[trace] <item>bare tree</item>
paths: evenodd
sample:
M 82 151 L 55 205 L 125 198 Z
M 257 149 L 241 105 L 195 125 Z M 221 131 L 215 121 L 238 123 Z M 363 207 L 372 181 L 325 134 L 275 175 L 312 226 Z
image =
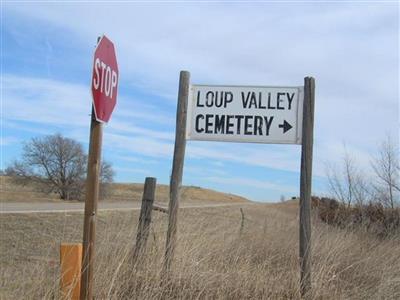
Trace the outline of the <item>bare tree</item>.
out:
M 35 179 L 32 168 L 22 162 L 18 161 L 15 161 L 5 169 L 4 175 L 12 177 L 17 184 L 25 185 L 26 184 L 35 181 Z
M 6 174 L 13 177 L 17 183 L 26 184 L 32 182 L 37 183 L 44 191 L 57 193 L 61 199 L 65 200 L 70 199 L 80 199 L 84 189 L 87 161 L 87 156 L 84 152 L 82 145 L 73 139 L 67 138 L 59 134 L 55 134 L 38 138 L 33 138 L 23 146 L 22 161 L 16 161 L 6 169 Z M 102 166 L 103 173 L 101 178 L 108 182 L 112 182 L 113 175 L 112 166 L 108 163 L 103 163 Z
M 344 153 L 341 164 L 339 167 L 335 165 L 327 165 L 326 171 L 329 187 L 333 196 L 344 204 L 349 208 L 352 204 L 356 204 L 362 206 L 369 196 L 369 190 L 365 179 L 365 175 L 358 167 L 355 160 L 348 152 L 344 145 Z
M 377 178 L 377 182 L 374 186 L 379 197 L 382 202 L 394 209 L 395 204 L 398 200 L 398 195 L 400 191 L 399 176 L 400 169 L 399 158 L 399 150 L 389 135 L 386 139 L 382 142 L 379 148 L 377 156 L 372 159 L 371 164 L 373 170 Z
M 111 190 L 110 186 L 113 181 L 113 180 L 115 173 L 112 167 L 111 163 L 110 163 L 106 161 L 102 161 L 100 173 L 100 199 L 104 199 L 108 197 L 110 195 L 111 191 Z

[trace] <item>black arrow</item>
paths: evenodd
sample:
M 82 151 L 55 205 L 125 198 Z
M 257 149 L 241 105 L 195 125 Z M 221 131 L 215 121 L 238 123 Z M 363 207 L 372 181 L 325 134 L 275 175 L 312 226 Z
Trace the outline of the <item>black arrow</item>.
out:
M 278 127 L 281 128 L 283 128 L 283 133 L 285 133 L 293 127 L 285 120 L 284 119 L 284 123 L 279 125 Z

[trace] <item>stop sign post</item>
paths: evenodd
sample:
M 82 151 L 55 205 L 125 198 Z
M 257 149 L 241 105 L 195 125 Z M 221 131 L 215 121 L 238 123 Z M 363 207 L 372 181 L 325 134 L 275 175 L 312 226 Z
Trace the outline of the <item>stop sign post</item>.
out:
M 94 54 L 91 88 L 93 99 L 90 132 L 88 163 L 86 185 L 85 208 L 84 219 L 83 242 L 83 251 L 82 262 L 80 299 L 93 299 L 93 295 L 92 291 L 93 285 L 93 266 L 95 235 L 95 230 L 99 189 L 99 181 L 101 166 L 101 155 L 103 124 L 108 122 L 116 104 L 119 74 L 114 45 L 104 34 L 99 40 Z

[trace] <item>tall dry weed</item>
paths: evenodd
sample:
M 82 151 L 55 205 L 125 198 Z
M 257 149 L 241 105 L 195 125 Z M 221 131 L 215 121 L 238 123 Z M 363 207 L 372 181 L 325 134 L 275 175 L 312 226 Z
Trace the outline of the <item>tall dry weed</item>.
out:
M 172 270 L 168 277 L 161 272 L 165 245 L 166 215 L 154 211 L 153 222 L 145 254 L 135 267 L 130 261 L 138 217 L 137 212 L 100 213 L 97 234 L 95 278 L 95 299 L 299 299 L 298 224 L 298 215 L 280 206 L 264 205 L 242 206 L 245 214 L 244 228 L 240 233 L 241 215 L 238 207 L 227 207 L 200 209 L 184 209 L 180 211 L 178 245 Z M 336 228 L 319 221 L 315 217 L 312 228 L 312 274 L 313 288 L 312 299 L 400 299 L 400 233 L 384 240 L 361 228 Z M 62 217 L 43 215 L 18 221 L 14 218 L 2 216 L 3 222 L 14 223 L 12 227 L 6 226 L 7 242 L 17 243 L 13 252 L 2 245 L 2 256 L 6 255 L 9 263 L 3 263 L 6 258 L 2 257 L 2 262 L 6 267 L 2 279 L 3 299 L 19 299 L 58 298 L 59 265 L 49 265 L 49 260 L 57 261 L 59 241 L 81 241 L 82 214 L 74 214 Z M 48 261 L 32 260 L 30 252 L 35 246 L 39 257 L 46 257 Z M 19 247 L 25 247 L 23 252 Z M 42 227 L 37 226 L 41 221 Z

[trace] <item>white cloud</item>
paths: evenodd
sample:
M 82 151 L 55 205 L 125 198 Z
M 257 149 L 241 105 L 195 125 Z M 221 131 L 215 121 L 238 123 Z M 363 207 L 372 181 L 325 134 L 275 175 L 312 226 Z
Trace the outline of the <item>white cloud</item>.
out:
M 224 170 L 219 168 L 211 168 L 207 166 L 203 165 L 199 166 L 190 165 L 186 164 L 184 168 L 185 172 L 186 173 L 190 174 L 196 177 L 204 177 L 204 176 L 212 174 L 216 176 L 224 176 L 228 174 L 227 171 Z
M 7 134 L 8 133 L 8 129 L 15 129 L 21 131 L 26 132 L 43 135 L 46 135 L 54 133 L 54 129 L 53 128 L 45 127 L 39 126 L 41 127 L 36 126 L 32 126 L 32 124 L 26 125 L 22 124 L 17 121 L 11 121 L 6 119 L 4 115 L 3 116 L 3 128 L 5 128 L 4 132 Z
M 233 162 L 247 165 L 294 172 L 299 172 L 300 160 L 300 148 L 297 144 L 292 146 L 272 145 L 247 144 L 227 143 L 222 143 L 208 142 L 210 143 L 189 142 L 187 149 L 187 157 L 195 159 L 206 159 L 215 160 L 221 162 Z
M 151 175 L 151 170 L 147 169 L 131 168 L 117 167 L 113 168 L 118 172 L 129 173 L 142 174 L 147 175 Z
M 10 136 L 3 136 L 0 140 L 0 146 L 6 146 L 17 143 L 21 142 L 19 138 L 14 137 Z
M 242 177 L 222 177 L 212 176 L 210 177 L 206 177 L 202 179 L 213 183 L 217 183 L 236 186 L 244 186 L 259 189 L 271 191 L 278 191 L 284 193 L 298 194 L 299 188 L 295 186 L 282 185 L 268 181 L 264 181 L 255 179 L 251 179 Z
M 3 77 L 3 118 L 8 126 L 25 130 L 37 130 L 42 133 L 46 127 L 34 128 L 17 123 L 17 121 L 31 122 L 37 124 L 50 124 L 56 126 L 67 126 L 71 128 L 88 128 L 90 121 L 91 97 L 88 87 L 82 85 L 49 79 L 34 77 L 27 77 L 5 74 Z M 169 132 L 159 131 L 134 125 L 139 120 L 147 119 L 154 121 L 150 124 L 156 123 L 151 114 L 140 110 L 143 106 L 138 106 L 134 105 L 134 113 L 130 113 L 128 109 L 123 113 L 118 112 L 114 120 L 107 125 L 107 130 L 120 133 L 125 132 L 155 138 L 159 138 L 165 140 L 173 140 L 173 133 Z M 126 106 L 124 97 L 122 95 L 119 100 L 122 106 Z M 164 123 L 168 117 L 160 116 L 161 123 Z
M 125 104 L 123 109 L 119 109 L 119 106 L 117 106 L 116 111 L 118 115 L 127 119 L 145 121 L 153 123 L 165 125 L 170 125 L 175 123 L 175 119 L 167 115 L 165 115 L 159 112 L 159 108 L 154 106 L 150 107 L 148 105 L 144 106 L 136 102 L 132 105 Z M 157 111 L 157 114 L 153 113 Z
M 245 4 L 225 5 L 221 4 L 181 3 L 121 3 L 111 6 L 106 3 L 94 4 L 66 4 L 8 5 L 8 11 L 43 20 L 58 27 L 74 32 L 84 48 L 93 44 L 93 37 L 104 31 L 111 36 L 117 46 L 122 82 L 159 95 L 163 95 L 175 103 L 179 69 L 190 69 L 194 82 L 204 83 L 259 84 L 279 84 L 300 85 L 305 75 L 315 75 L 317 82 L 316 116 L 318 139 L 329 140 L 341 139 L 350 140 L 362 136 L 373 136 L 391 127 L 397 121 L 398 93 L 398 33 L 396 4 L 356 4 L 336 5 L 322 4 L 316 6 L 305 3 L 279 5 L 266 3 L 249 5 Z M 357 143 L 367 145 L 372 141 L 363 141 L 359 138 Z M 103 22 L 113 15 L 113 22 Z M 170 123 L 174 119 L 170 116 L 165 121 Z M 376 118 L 380 123 L 370 124 Z M 347 130 L 354 127 L 358 132 Z M 320 126 L 325 132 L 318 131 Z
M 14 120 L 25 121 L 42 124 L 69 125 L 73 127 L 86 125 L 89 119 L 90 107 L 90 100 L 89 89 L 79 85 L 47 79 L 17 76 L 6 74 L 3 77 L 3 117 L 7 120 Z
M 110 122 L 109 129 L 110 130 L 118 132 L 130 133 L 156 139 L 166 140 L 170 141 L 174 141 L 174 133 L 170 132 L 158 131 L 141 127 L 139 127 L 128 122 L 122 122 L 118 120 L 113 120 L 113 122 Z
M 157 164 L 157 162 L 156 160 L 148 159 L 144 159 L 143 157 L 139 158 L 132 155 L 128 156 L 129 155 L 115 155 L 116 159 L 121 160 L 128 162 L 131 162 L 143 164 L 148 164 L 152 165 Z
M 173 144 L 163 142 L 159 140 L 146 137 L 142 136 L 127 136 L 119 134 L 114 134 L 106 132 L 104 135 L 104 143 L 105 147 L 109 147 L 110 150 L 121 149 L 131 152 L 146 156 L 157 157 L 168 157 L 172 156 L 173 150 Z

